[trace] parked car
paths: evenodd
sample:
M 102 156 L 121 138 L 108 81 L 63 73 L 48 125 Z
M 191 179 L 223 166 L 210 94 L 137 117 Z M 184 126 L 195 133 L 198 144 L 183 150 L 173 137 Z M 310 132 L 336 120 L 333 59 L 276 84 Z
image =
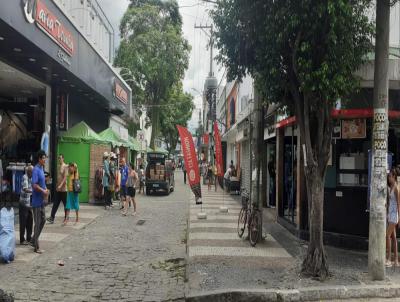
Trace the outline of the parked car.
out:
M 167 160 L 164 153 L 155 152 L 147 153 L 147 165 L 145 174 L 146 176 L 145 182 L 146 190 L 146 195 L 149 195 L 154 192 L 160 191 L 164 191 L 168 195 L 169 193 L 174 191 L 174 171 L 175 169 L 171 160 Z

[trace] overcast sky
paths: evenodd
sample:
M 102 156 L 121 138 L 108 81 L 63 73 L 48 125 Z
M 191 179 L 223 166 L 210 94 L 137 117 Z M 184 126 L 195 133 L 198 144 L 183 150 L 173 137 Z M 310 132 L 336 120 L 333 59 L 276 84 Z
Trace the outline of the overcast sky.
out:
M 211 21 L 208 12 L 212 5 L 199 0 L 178 0 L 183 21 L 183 30 L 184 36 L 189 42 L 192 48 L 190 56 L 189 68 L 186 73 L 183 84 L 185 91 L 190 93 L 195 97 L 194 101 L 197 109 L 201 109 L 202 96 L 198 93 L 203 91 L 204 81 L 208 74 L 209 70 L 209 50 L 207 47 L 208 37 L 203 31 L 194 28 L 195 24 L 210 25 Z M 113 26 L 116 34 L 116 42 L 118 45 L 119 39 L 119 23 L 129 4 L 129 0 L 97 0 L 103 9 Z M 192 119 L 189 123 L 190 128 L 197 128 L 198 120 L 198 110 L 194 110 Z M 214 63 L 215 74 L 219 80 L 222 73 L 220 69 Z

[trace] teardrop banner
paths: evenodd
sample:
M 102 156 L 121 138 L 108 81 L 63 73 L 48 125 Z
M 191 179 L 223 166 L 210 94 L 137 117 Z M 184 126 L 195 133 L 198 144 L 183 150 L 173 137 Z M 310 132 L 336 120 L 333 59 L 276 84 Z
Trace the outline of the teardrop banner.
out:
M 219 131 L 217 122 L 215 120 L 214 125 L 214 133 L 215 149 L 216 163 L 217 171 L 217 175 L 221 177 L 222 176 L 224 175 L 223 166 L 222 146 L 220 133 Z
M 184 162 L 187 173 L 190 186 L 195 196 L 196 204 L 201 204 L 201 195 L 200 174 L 199 167 L 196 155 L 196 152 L 192 136 L 188 130 L 184 127 L 177 125 L 177 128 L 180 136 L 181 142 L 182 151 L 184 158 Z

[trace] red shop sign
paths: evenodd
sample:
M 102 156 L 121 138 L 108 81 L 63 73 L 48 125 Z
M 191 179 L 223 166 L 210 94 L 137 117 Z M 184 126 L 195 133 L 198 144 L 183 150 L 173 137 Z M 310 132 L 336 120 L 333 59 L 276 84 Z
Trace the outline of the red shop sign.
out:
M 72 35 L 61 22 L 46 6 L 41 0 L 37 0 L 36 7 L 35 21 L 40 29 L 42 30 L 54 41 L 64 50 L 71 56 L 74 54 L 74 41 Z
M 128 92 L 119 84 L 117 80 L 114 80 L 114 93 L 113 93 L 115 97 L 123 103 L 126 104 L 128 103 Z

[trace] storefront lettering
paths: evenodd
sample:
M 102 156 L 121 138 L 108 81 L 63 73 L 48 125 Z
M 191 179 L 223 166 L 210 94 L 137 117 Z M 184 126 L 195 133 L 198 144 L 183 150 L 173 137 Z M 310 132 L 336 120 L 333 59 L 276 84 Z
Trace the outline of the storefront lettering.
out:
M 114 81 L 114 91 L 113 93 L 115 97 L 123 103 L 126 104 L 128 103 L 128 92 L 120 85 L 116 79 Z
M 69 56 L 63 51 L 60 49 L 59 48 L 57 55 L 61 62 L 65 64 L 69 67 L 71 66 L 71 60 Z
M 32 23 L 36 22 L 37 26 L 44 32 L 56 43 L 70 56 L 72 56 L 74 52 L 74 41 L 72 35 L 65 27 L 61 22 L 47 7 L 42 1 L 38 0 L 34 1 L 27 1 L 24 6 L 24 10 L 25 16 L 28 22 Z M 34 19 L 31 17 L 34 16 Z

